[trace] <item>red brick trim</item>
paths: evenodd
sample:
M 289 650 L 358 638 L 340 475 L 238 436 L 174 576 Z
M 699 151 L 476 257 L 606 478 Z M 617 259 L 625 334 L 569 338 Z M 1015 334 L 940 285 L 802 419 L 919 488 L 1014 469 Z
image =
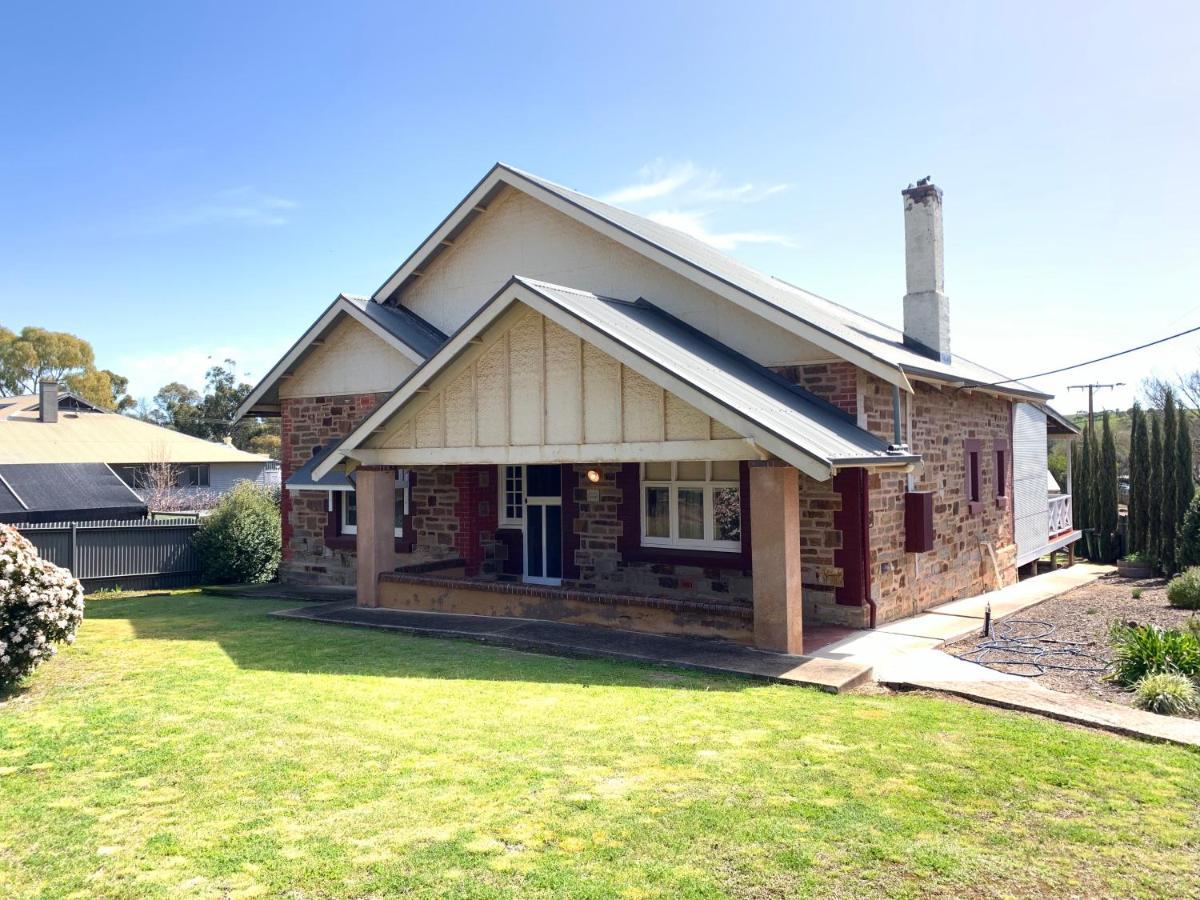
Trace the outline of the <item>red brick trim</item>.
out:
M 842 469 L 834 478 L 834 489 L 842 496 L 841 509 L 835 512 L 833 518 L 834 525 L 841 533 L 841 547 L 833 551 L 834 563 L 843 573 L 842 585 L 835 589 L 836 604 L 848 606 L 864 606 L 870 594 L 871 580 L 869 519 L 869 483 L 867 471 L 861 468 Z
M 970 514 L 975 515 L 982 511 L 984 505 L 983 500 L 983 464 L 982 455 L 983 441 L 979 439 L 965 439 L 963 443 L 964 453 L 964 497 Z M 971 461 L 972 454 L 976 455 L 978 463 L 978 473 L 979 483 L 978 500 L 972 500 Z
M 575 528 L 575 521 L 578 515 L 578 503 L 577 492 L 587 490 L 580 482 L 580 476 L 571 464 L 563 463 L 560 468 L 561 487 L 562 575 L 563 579 L 576 580 L 580 578 L 580 567 L 576 560 L 576 552 L 581 548 L 581 536 Z
M 617 546 L 624 561 L 670 565 L 693 566 L 713 569 L 736 570 L 744 574 L 752 574 L 752 558 L 750 547 L 749 468 L 744 461 L 740 465 L 741 552 L 702 551 L 667 548 L 643 547 L 641 543 L 641 502 L 640 465 L 636 463 L 624 463 L 617 477 L 623 493 L 619 515 L 622 525 L 622 534 Z

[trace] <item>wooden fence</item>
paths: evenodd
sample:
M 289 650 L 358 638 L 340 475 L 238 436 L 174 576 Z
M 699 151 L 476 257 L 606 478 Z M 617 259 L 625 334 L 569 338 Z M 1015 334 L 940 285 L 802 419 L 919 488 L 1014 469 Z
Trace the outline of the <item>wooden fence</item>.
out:
M 199 524 L 193 518 L 166 518 L 14 525 L 35 546 L 42 557 L 68 569 L 81 580 L 86 591 L 119 587 L 125 590 L 139 590 L 184 587 L 196 584 L 200 576 L 200 560 L 191 542 Z

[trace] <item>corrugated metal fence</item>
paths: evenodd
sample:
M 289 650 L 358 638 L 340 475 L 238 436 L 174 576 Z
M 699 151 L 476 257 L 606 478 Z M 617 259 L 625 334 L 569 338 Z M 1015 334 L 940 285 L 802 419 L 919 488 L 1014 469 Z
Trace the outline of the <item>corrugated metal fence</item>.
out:
M 33 543 L 42 557 L 68 569 L 82 581 L 86 591 L 118 587 L 127 590 L 184 587 L 196 584 L 200 575 L 200 559 L 191 543 L 198 526 L 195 518 L 146 519 L 16 525 L 17 530 Z

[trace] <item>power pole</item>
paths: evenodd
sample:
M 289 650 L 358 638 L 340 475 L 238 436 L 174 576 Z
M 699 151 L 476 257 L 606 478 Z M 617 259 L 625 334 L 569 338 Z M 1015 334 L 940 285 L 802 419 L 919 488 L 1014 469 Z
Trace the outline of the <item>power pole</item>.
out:
M 1114 389 L 1118 387 L 1125 386 L 1125 383 L 1112 383 L 1108 384 L 1090 383 L 1092 384 L 1069 385 L 1067 390 L 1087 390 L 1088 394 L 1088 424 L 1089 432 L 1094 433 L 1094 408 L 1093 395 L 1096 390 L 1105 389 Z

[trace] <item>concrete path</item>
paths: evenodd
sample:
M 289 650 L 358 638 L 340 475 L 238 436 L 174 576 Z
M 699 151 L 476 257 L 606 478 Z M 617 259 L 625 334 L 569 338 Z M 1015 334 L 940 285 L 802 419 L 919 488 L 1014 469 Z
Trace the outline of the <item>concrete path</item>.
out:
M 994 620 L 1007 616 L 1086 584 L 1115 569 L 1110 566 L 1079 564 L 1041 575 L 996 591 L 947 603 L 917 615 L 884 625 L 874 630 L 857 631 L 810 654 L 819 658 L 864 662 L 877 669 L 897 657 L 935 649 L 945 643 L 955 641 L 981 630 L 986 608 L 990 604 Z
M 570 656 L 609 658 L 673 666 L 819 688 L 834 694 L 871 681 L 871 667 L 864 663 L 772 653 L 721 640 L 645 634 L 600 627 L 515 618 L 461 615 L 401 610 L 360 608 L 348 603 L 304 607 L 270 613 L 276 617 L 391 630 L 424 636 L 462 638 L 524 650 Z
M 985 704 L 1022 711 L 1142 739 L 1160 740 L 1191 747 L 1200 747 L 1200 721 L 1154 714 L 1116 704 L 1042 687 L 1035 679 L 1001 672 L 955 657 L 937 648 L 980 631 L 989 602 L 994 620 L 1006 617 L 1088 583 L 1114 570 L 1109 566 L 1079 564 L 1068 569 L 1057 570 L 991 593 L 948 603 L 873 631 L 858 632 L 815 652 L 814 656 L 872 665 L 875 681 L 893 688 L 938 691 Z

